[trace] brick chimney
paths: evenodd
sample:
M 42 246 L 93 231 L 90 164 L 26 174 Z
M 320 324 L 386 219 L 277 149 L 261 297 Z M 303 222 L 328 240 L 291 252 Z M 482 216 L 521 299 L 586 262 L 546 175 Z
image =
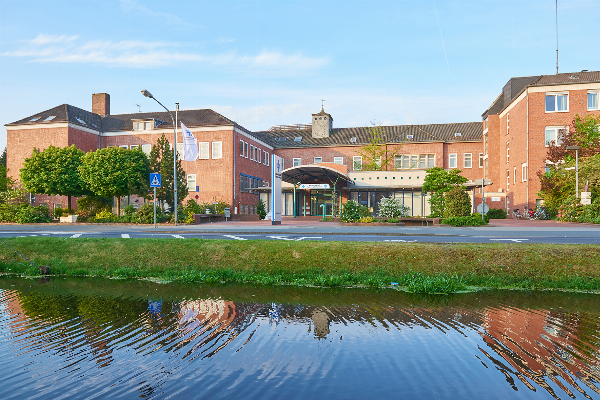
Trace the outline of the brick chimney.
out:
M 101 116 L 105 116 L 110 114 L 110 95 L 106 93 L 94 93 L 92 96 L 92 112 Z

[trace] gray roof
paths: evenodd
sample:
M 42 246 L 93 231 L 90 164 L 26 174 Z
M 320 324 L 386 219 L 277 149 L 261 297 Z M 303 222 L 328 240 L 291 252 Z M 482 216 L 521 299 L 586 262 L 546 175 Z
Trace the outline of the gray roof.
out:
M 101 128 L 101 117 L 98 115 L 71 105 L 65 104 L 61 105 L 14 122 L 6 125 L 35 124 L 42 124 L 58 122 L 67 122 L 97 130 Z M 55 118 L 48 119 L 53 116 Z
M 162 122 L 156 126 L 167 128 L 174 128 L 170 114 L 165 111 L 163 112 L 133 113 L 129 114 L 109 115 L 102 118 L 102 122 L 103 132 L 112 131 L 133 130 L 132 121 L 138 119 L 154 119 Z M 239 126 L 233 121 L 209 109 L 201 109 L 199 110 L 183 110 L 178 112 L 178 119 L 188 127 L 211 125 Z
M 481 122 L 469 122 L 465 123 L 432 124 L 424 125 L 405 125 L 385 126 L 381 127 L 382 140 L 386 143 L 419 142 L 443 142 L 478 141 L 482 140 L 482 131 Z M 354 128 L 333 128 L 328 138 L 313 138 L 311 130 L 298 130 L 276 131 L 253 132 L 253 135 L 276 148 L 298 148 L 332 146 L 344 145 L 348 146 L 369 144 L 371 140 L 371 127 L 358 127 Z M 356 137 L 356 142 L 351 142 L 352 137 Z M 455 136 L 455 133 L 460 133 L 460 136 Z M 302 140 L 294 140 L 299 137 Z
M 574 72 L 549 75 L 544 75 L 525 77 L 512 77 L 503 88 L 503 92 L 482 115 L 484 120 L 488 115 L 499 114 L 505 108 L 528 86 L 546 86 L 566 84 L 588 83 L 595 82 L 600 82 L 600 71 L 583 71 L 579 72 Z

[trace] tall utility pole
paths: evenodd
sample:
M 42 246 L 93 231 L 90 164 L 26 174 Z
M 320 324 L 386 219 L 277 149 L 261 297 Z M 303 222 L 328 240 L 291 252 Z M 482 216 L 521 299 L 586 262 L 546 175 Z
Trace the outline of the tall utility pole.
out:
M 554 0 L 556 1 L 556 40 L 557 38 L 556 47 L 556 74 L 560 73 L 559 72 L 558 59 L 558 25 L 557 4 L 558 0 Z

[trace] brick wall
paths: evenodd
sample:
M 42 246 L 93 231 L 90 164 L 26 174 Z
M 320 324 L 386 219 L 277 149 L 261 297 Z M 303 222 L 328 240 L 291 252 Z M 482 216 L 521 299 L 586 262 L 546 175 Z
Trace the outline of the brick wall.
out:
M 234 141 L 232 145 L 234 149 L 235 175 L 234 189 L 235 191 L 235 202 L 231 206 L 236 207 L 239 214 L 245 213 L 246 207 L 248 205 L 248 212 L 252 214 L 259 201 L 259 194 L 255 193 L 243 192 L 240 189 L 240 174 L 244 174 L 261 179 L 265 182 L 269 182 L 269 186 L 272 186 L 271 179 L 271 157 L 273 150 L 247 136 L 240 133 L 236 132 L 234 136 Z M 260 161 L 251 159 L 251 154 L 246 155 L 242 152 L 240 142 L 248 143 L 248 153 L 250 153 L 250 145 L 261 150 Z M 269 158 L 269 166 L 264 164 L 265 150 Z M 284 168 L 292 165 L 284 161 Z M 231 171 L 229 176 L 233 176 L 233 171 Z M 231 211 L 234 212 L 234 207 Z

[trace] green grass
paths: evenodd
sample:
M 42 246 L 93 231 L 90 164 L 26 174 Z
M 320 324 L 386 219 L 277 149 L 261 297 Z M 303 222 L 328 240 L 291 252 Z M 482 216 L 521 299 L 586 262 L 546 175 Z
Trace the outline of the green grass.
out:
M 396 282 L 401 289 L 416 293 L 450 293 L 473 287 L 493 288 L 564 289 L 591 291 L 600 291 L 600 245 L 492 244 L 443 244 L 409 243 L 244 241 L 232 241 L 189 239 L 81 239 L 38 237 L 4 239 L 7 243 L 39 265 L 49 265 L 53 274 L 72 276 L 96 276 L 126 278 L 144 278 L 151 277 L 191 284 L 206 283 L 240 283 L 334 287 L 358 286 L 387 287 Z M 34 276 L 38 274 L 38 270 L 5 245 L 0 242 L 0 272 Z

